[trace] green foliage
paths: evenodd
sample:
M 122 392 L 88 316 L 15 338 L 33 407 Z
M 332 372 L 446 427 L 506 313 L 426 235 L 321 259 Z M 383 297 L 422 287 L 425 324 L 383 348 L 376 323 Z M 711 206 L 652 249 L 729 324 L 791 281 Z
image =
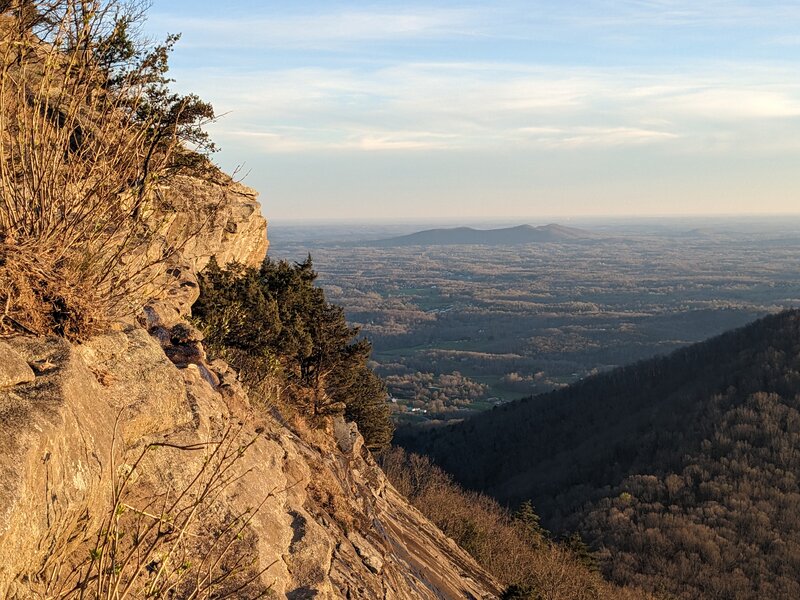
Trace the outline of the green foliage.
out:
M 192 310 L 206 337 L 206 343 L 212 353 L 223 357 L 239 370 L 246 384 L 256 390 L 268 378 L 281 379 L 292 394 L 295 406 L 307 415 L 314 416 L 344 411 L 346 417 L 357 423 L 368 447 L 379 448 L 389 445 L 393 432 L 384 384 L 366 365 L 372 346 L 366 341 L 356 339 L 359 330 L 348 326 L 341 308 L 327 302 L 323 290 L 314 285 L 316 275 L 310 257 L 300 263 L 266 260 L 259 270 L 234 264 L 222 269 L 213 259 L 200 277 L 201 296 Z
M 163 42 L 156 44 L 143 43 L 137 29 L 143 18 L 143 7 L 139 3 L 109 2 L 104 10 L 108 12 L 109 26 L 99 33 L 97 43 L 93 45 L 92 52 L 105 78 L 102 87 L 113 92 L 138 90 L 130 108 L 136 119 L 146 129 L 152 152 L 145 158 L 148 165 L 156 151 L 162 150 L 167 141 L 176 139 L 193 150 L 189 151 L 182 147 L 175 148 L 171 161 L 173 167 L 198 167 L 202 161 L 202 154 L 216 151 L 216 147 L 202 127 L 215 119 L 214 107 L 194 94 L 179 94 L 171 91 L 169 86 L 174 80 L 168 77 L 169 57 L 180 38 L 180 34 L 169 34 Z
M 583 540 L 579 533 L 575 532 L 566 537 L 563 541 L 564 546 L 571 551 L 577 561 L 582 564 L 591 571 L 595 572 L 599 572 L 599 562 L 595 554 L 591 551 L 589 547 Z
M 255 355 L 265 355 L 275 344 L 281 327 L 276 300 L 262 286 L 258 271 L 235 263 L 223 271 L 213 258 L 201 276 L 201 295 L 194 309 L 194 314 L 201 321 L 208 345 L 219 353 L 227 349 L 236 349 Z
M 456 528 L 460 532 L 457 537 L 459 545 L 465 550 L 473 556 L 480 556 L 484 542 L 482 538 L 484 534 L 473 520 L 469 518 L 461 518 Z
M 384 383 L 363 361 L 349 369 L 340 369 L 332 379 L 332 394 L 337 400 L 346 404 L 345 416 L 348 420 L 356 422 L 368 446 L 372 448 L 384 448 L 390 444 L 394 431 L 394 426 L 391 420 L 388 406 L 385 400 L 388 394 Z
M 539 600 L 541 596 L 532 585 L 523 585 L 513 584 L 505 589 L 500 597 L 501 600 Z
M 531 540 L 535 542 L 541 542 L 549 535 L 541 524 L 539 515 L 536 512 L 531 501 L 525 500 L 513 515 L 514 520 L 518 523 L 522 532 Z

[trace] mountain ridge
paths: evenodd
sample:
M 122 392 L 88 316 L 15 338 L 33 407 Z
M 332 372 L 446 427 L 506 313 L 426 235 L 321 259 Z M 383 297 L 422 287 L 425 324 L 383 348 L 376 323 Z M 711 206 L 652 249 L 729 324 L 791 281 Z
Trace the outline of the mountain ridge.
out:
M 547 225 L 537 226 L 526 224 L 510 227 L 491 229 L 478 229 L 466 226 L 451 228 L 437 228 L 419 231 L 415 233 L 362 243 L 361 245 L 384 247 L 407 246 L 417 245 L 424 246 L 447 245 L 516 245 L 532 243 L 569 243 L 584 242 L 597 239 L 596 235 L 588 231 L 552 223 Z
M 463 484 L 512 505 L 531 499 L 547 527 L 562 535 L 577 530 L 603 559 L 604 573 L 617 583 L 670 594 L 677 598 L 717 597 L 756 598 L 799 597 L 800 579 L 795 549 L 800 548 L 800 502 L 800 458 L 795 448 L 800 444 L 800 311 L 789 310 L 663 356 L 593 376 L 567 388 L 509 404 L 450 427 L 428 432 L 425 438 L 400 435 L 401 446 L 428 454 Z

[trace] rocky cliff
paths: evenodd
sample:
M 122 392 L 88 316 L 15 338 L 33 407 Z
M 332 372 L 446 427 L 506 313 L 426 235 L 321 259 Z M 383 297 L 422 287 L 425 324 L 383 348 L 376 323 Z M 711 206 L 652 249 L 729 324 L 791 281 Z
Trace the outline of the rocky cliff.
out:
M 320 431 L 287 426 L 281 413 L 246 394 L 233 371 L 223 361 L 209 361 L 202 346 L 202 336 L 184 318 L 197 295 L 196 271 L 214 255 L 221 264 L 233 260 L 258 265 L 266 250 L 266 226 L 253 193 L 242 186 L 181 178 L 164 196 L 173 205 L 165 229 L 175 240 L 201 223 L 200 234 L 182 242 L 168 275 L 173 281 L 138 319 L 78 345 L 60 339 L 16 336 L 0 343 L 0 598 L 76 597 L 81 584 L 113 587 L 116 597 L 184 597 L 193 589 L 217 598 L 495 598 L 499 586 L 466 554 L 399 495 L 373 461 L 354 425 L 332 417 Z

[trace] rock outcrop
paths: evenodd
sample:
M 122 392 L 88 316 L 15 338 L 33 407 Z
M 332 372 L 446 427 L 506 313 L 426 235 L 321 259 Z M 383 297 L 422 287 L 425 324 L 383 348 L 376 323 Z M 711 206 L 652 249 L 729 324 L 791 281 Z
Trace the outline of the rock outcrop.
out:
M 186 175 L 171 177 L 169 187 L 163 188 L 163 199 L 168 209 L 161 224 L 165 228 L 167 238 L 180 249 L 181 255 L 197 273 L 204 268 L 212 256 L 222 265 L 235 261 L 251 266 L 258 266 L 268 251 L 267 224 L 261 213 L 256 191 L 240 183 L 234 182 L 223 173 L 212 177 L 202 178 Z
M 178 564 L 170 576 L 199 572 L 221 573 L 216 589 L 235 598 L 327 599 L 496 598 L 497 583 L 388 484 L 353 425 L 331 417 L 325 430 L 292 431 L 276 411 L 247 396 L 233 371 L 222 361 L 209 362 L 202 347 L 202 336 L 183 318 L 192 295 L 176 293 L 151 304 L 138 321 L 76 346 L 58 338 L 13 337 L 0 345 L 0 356 L 8 357 L 0 372 L 0 598 L 56 597 L 102 559 L 107 548 L 97 540 L 115 538 L 120 547 L 148 540 L 146 526 L 159 526 L 151 539 L 170 542 L 170 551 L 151 552 L 139 571 L 155 580 L 167 564 Z M 222 263 L 232 260 L 258 265 L 266 249 L 265 224 L 252 194 L 237 186 L 214 188 L 186 180 L 172 191 L 190 207 L 218 203 L 212 228 L 186 247 L 180 261 L 185 283 L 213 255 Z M 102 572 L 124 576 L 131 563 L 117 564 Z M 186 229 L 186 213 L 173 217 L 175 230 Z M 193 200 L 199 189 L 208 195 Z
M 35 375 L 33 371 L 26 361 L 11 347 L 7 344 L 0 342 L 0 388 L 12 387 L 24 383 L 28 383 L 34 381 Z
M 159 190 L 163 207 L 152 219 L 152 225 L 167 241 L 167 246 L 175 250 L 168 260 L 162 276 L 156 279 L 151 305 L 162 315 L 175 311 L 176 318 L 188 316 L 199 294 L 197 275 L 208 263 L 213 256 L 221 266 L 236 262 L 252 267 L 259 267 L 268 251 L 267 222 L 261 213 L 256 191 L 232 180 L 225 174 L 214 172 L 202 178 L 189 175 L 178 175 L 170 179 L 170 185 Z

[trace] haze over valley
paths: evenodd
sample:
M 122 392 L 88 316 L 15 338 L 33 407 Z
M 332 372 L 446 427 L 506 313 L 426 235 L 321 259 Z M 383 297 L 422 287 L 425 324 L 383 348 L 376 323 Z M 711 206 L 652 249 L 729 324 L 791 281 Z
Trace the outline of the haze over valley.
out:
M 512 399 L 557 388 L 594 373 L 670 351 L 788 307 L 800 306 L 800 276 L 795 267 L 800 247 L 799 219 L 736 219 L 721 217 L 699 221 L 664 220 L 588 221 L 562 229 L 570 235 L 527 244 L 511 239 L 505 245 L 496 243 L 497 233 L 541 231 L 532 227 L 514 228 L 479 224 L 466 228 L 428 227 L 420 223 L 388 224 L 271 225 L 272 255 L 300 261 L 309 252 L 328 296 L 344 307 L 348 318 L 374 344 L 373 359 L 377 372 L 385 378 L 397 406 L 396 418 L 401 422 L 458 418 Z M 463 243 L 464 232 L 482 232 L 483 243 Z M 409 245 L 422 235 L 431 245 Z M 414 227 L 423 233 L 397 235 Z M 442 244 L 456 236 L 456 244 Z

